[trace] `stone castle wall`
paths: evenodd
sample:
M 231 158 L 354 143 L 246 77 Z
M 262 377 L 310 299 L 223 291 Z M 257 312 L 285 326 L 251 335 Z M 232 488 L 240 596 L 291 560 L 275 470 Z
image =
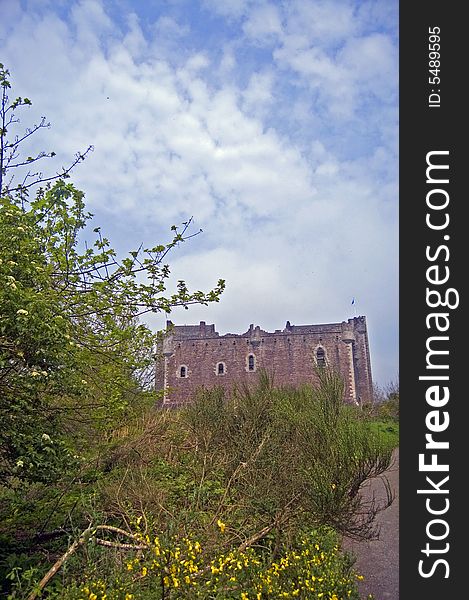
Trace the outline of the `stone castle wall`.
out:
M 228 334 L 220 336 L 213 325 L 206 324 L 177 326 L 168 321 L 166 333 L 157 353 L 156 378 L 156 388 L 164 391 L 163 405 L 183 404 L 189 402 L 199 387 L 209 388 L 221 385 L 229 390 L 235 384 L 256 382 L 259 369 L 264 369 L 272 376 L 276 385 L 293 385 L 315 382 L 315 364 L 326 364 L 341 374 L 345 383 L 345 402 L 358 404 L 372 400 L 372 380 L 366 321 L 365 317 L 361 316 L 339 323 L 316 325 L 292 325 L 288 322 L 283 330 L 267 332 L 252 324 L 244 334 Z

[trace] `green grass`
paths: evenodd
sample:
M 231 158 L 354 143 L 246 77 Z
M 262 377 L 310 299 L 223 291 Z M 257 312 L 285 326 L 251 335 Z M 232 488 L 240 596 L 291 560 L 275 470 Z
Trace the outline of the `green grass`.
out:
M 382 436 L 383 443 L 386 447 L 393 448 L 397 447 L 399 444 L 399 423 L 395 421 L 389 420 L 383 421 L 370 421 L 369 424 L 371 431 L 378 433 Z

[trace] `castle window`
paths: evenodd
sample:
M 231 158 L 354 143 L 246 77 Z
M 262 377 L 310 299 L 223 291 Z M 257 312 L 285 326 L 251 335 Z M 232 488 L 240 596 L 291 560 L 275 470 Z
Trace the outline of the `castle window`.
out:
M 226 372 L 226 367 L 224 363 L 223 362 L 219 362 L 217 365 L 216 371 L 217 375 L 224 375 Z
M 325 367 L 326 365 L 326 358 L 324 349 L 321 347 L 319 347 L 316 352 L 316 363 L 318 367 Z
M 183 365 L 181 365 L 179 371 L 179 377 L 182 378 L 186 378 L 188 373 L 188 371 L 187 366 Z
M 255 357 L 252 353 L 248 357 L 248 371 L 255 371 L 256 364 Z

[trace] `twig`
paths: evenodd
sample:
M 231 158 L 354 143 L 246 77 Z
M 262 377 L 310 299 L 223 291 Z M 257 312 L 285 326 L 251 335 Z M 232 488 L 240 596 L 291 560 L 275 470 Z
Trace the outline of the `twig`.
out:
M 225 489 L 222 497 L 210 523 L 211 526 L 215 521 L 221 511 L 221 510 L 230 490 L 232 484 L 234 480 L 240 471 L 248 466 L 248 464 L 255 462 L 259 456 L 265 443 L 271 435 L 267 432 L 263 437 L 261 441 L 256 449 L 246 462 L 241 462 L 236 468 L 230 477 Z
M 238 547 L 238 551 L 243 552 L 249 547 L 264 537 L 277 525 L 277 521 L 274 522 L 257 532 Z

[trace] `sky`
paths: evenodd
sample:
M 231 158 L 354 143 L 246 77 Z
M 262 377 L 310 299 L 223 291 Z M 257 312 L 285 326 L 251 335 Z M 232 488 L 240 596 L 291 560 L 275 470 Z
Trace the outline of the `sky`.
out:
M 193 217 L 192 232 L 203 231 L 174 250 L 168 259 L 173 280 L 185 279 L 190 289 L 212 290 L 220 277 L 227 281 L 220 303 L 174 310 L 169 317 L 176 324 L 215 323 L 218 333 L 244 333 L 252 322 L 268 332 L 283 328 L 287 320 L 294 325 L 336 323 L 361 314 L 367 318 L 373 378 L 380 387 L 398 379 L 398 0 L 21 0 L 0 0 L 0 61 L 11 71 L 12 95 L 31 98 L 33 105 L 21 113 L 19 127 L 29 127 L 45 115 L 52 126 L 30 138 L 31 150 L 53 150 L 57 156 L 43 168 L 47 173 L 69 164 L 77 152 L 93 145 L 94 151 L 74 170 L 71 181 L 85 193 L 86 208 L 94 214 L 92 227 L 99 226 L 122 256 L 142 243 L 146 248 L 171 240 L 170 228 Z M 148 322 L 154 330 L 164 328 L 166 315 L 153 315 Z

